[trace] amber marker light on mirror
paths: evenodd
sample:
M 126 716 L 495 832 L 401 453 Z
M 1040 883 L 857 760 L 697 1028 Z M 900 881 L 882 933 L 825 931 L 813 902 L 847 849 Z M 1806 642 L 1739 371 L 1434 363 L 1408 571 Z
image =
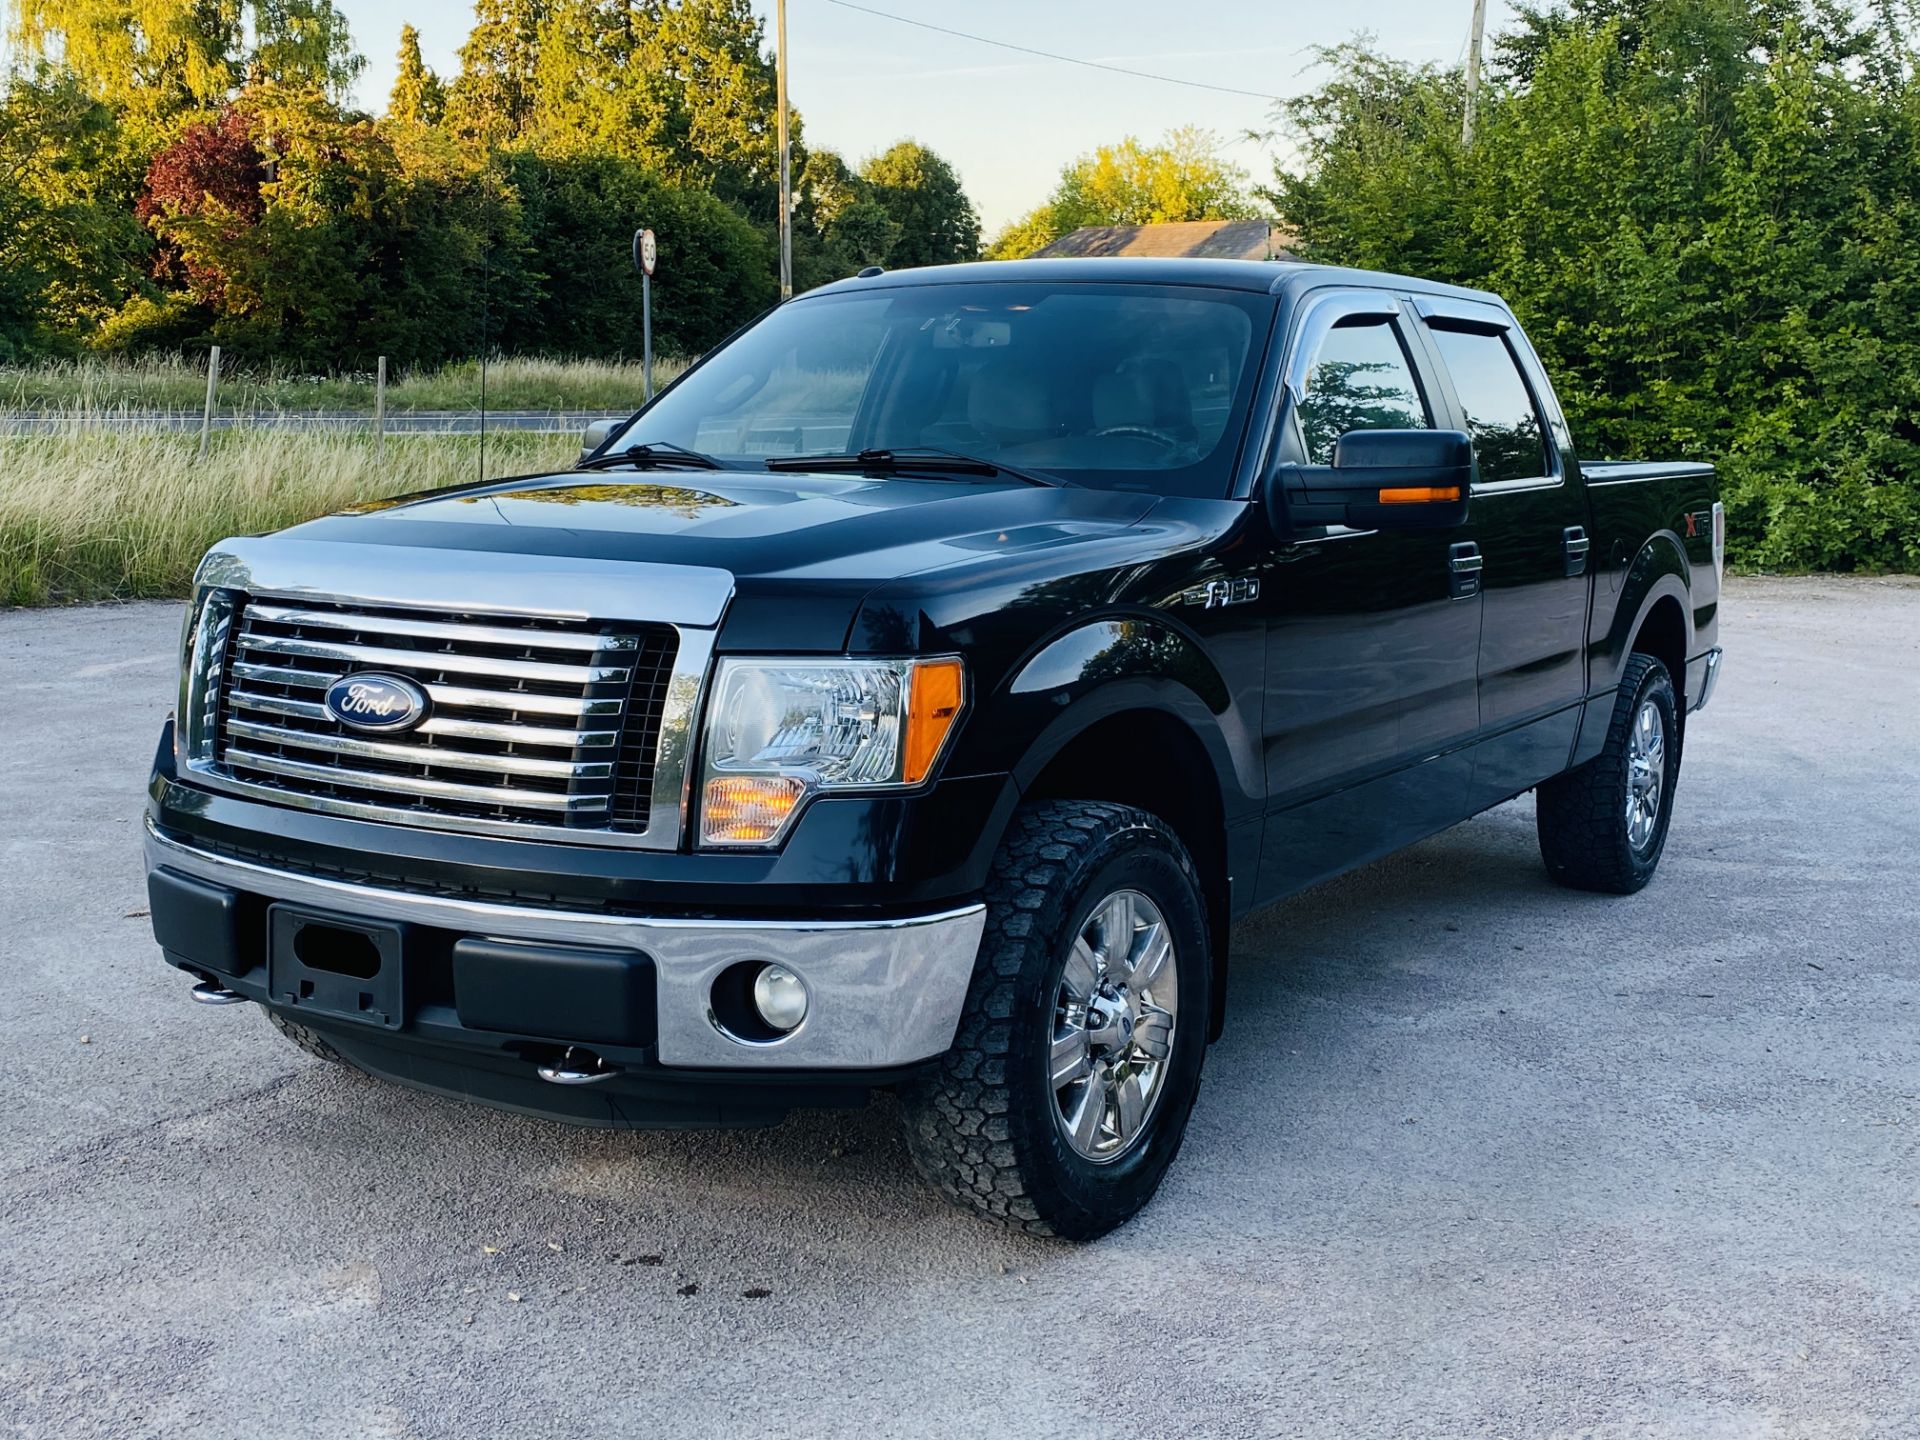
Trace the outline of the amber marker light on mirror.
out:
M 1381 489 L 1378 494 L 1378 503 L 1385 504 L 1434 503 L 1459 501 L 1461 489 L 1455 487 L 1406 487 Z
M 705 843 L 761 843 L 776 837 L 807 790 L 804 781 L 796 776 L 719 775 L 707 779 L 702 808 L 702 832 Z
M 964 686 L 963 665 L 958 657 L 918 661 L 911 672 L 907 731 L 902 777 L 905 784 L 916 784 L 927 778 L 962 707 Z

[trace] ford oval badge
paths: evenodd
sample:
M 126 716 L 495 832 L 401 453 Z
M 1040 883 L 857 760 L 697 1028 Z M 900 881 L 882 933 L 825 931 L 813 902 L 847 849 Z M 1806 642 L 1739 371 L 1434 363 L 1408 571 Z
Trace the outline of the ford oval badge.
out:
M 428 705 L 427 696 L 417 683 L 398 675 L 367 673 L 350 673 L 340 677 L 329 686 L 325 696 L 325 706 L 331 716 L 350 728 L 373 732 L 397 732 L 412 728 L 425 718 Z

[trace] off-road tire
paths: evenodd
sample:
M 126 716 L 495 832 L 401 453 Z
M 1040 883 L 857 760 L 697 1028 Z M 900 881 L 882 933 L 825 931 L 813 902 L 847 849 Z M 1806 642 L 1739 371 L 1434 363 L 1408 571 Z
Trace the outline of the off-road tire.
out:
M 266 1010 L 268 1022 L 299 1049 L 316 1058 L 357 1072 L 357 1068 L 319 1034 L 303 1025 L 288 1019 L 276 1011 Z
M 930 1074 L 903 1090 L 906 1141 L 919 1171 L 955 1204 L 1028 1234 L 1091 1241 L 1128 1220 L 1149 1201 L 1179 1149 L 1197 1092 L 1207 1039 L 1211 971 L 1203 890 L 1193 861 L 1171 828 L 1147 811 L 1111 803 L 1045 800 L 1018 810 L 990 871 L 984 936 L 954 1044 Z M 1068 952 L 1094 906 L 1120 887 L 1143 892 L 1158 906 L 1173 938 L 1179 1009 L 1162 1089 L 1132 1149 L 1104 1165 L 1083 1157 L 1060 1134 L 1048 1062 L 1057 993 Z
M 1624 895 L 1640 891 L 1653 877 L 1666 843 L 1681 759 L 1682 725 L 1672 678 L 1663 663 L 1649 654 L 1633 653 L 1624 669 L 1600 755 L 1536 788 L 1536 827 L 1542 856 L 1551 879 L 1570 888 Z M 1630 843 L 1625 815 L 1629 782 L 1629 748 L 1636 717 L 1649 700 L 1660 708 L 1664 729 L 1664 782 L 1654 831 L 1648 843 L 1638 848 Z

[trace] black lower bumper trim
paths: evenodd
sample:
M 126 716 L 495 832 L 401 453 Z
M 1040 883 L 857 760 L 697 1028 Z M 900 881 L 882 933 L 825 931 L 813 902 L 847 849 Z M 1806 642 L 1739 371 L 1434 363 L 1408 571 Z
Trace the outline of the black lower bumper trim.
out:
M 590 1086 L 556 1086 L 537 1077 L 536 1056 L 439 1045 L 350 1025 L 313 1025 L 311 1016 L 294 1012 L 287 1017 L 317 1032 L 351 1064 L 381 1079 L 486 1106 L 587 1127 L 642 1130 L 762 1127 L 780 1123 L 792 1109 L 858 1108 L 867 1104 L 874 1090 L 897 1084 L 921 1072 L 921 1066 L 881 1072 L 779 1074 L 775 1072 L 717 1073 L 640 1068 L 620 1071 Z
M 241 897 L 231 890 L 162 868 L 148 872 L 149 911 L 156 940 L 174 963 L 235 977 L 253 966 L 256 957 L 242 953 L 240 914 Z

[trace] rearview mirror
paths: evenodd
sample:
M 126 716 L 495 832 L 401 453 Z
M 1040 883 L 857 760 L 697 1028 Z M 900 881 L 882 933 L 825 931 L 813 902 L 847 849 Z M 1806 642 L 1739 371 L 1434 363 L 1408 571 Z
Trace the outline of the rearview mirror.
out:
M 1360 529 L 1401 530 L 1454 528 L 1466 520 L 1473 471 L 1471 438 L 1460 430 L 1353 430 L 1336 440 L 1331 466 L 1282 466 L 1275 474 L 1268 494 L 1276 523 L 1284 519 L 1295 526 L 1342 525 Z

